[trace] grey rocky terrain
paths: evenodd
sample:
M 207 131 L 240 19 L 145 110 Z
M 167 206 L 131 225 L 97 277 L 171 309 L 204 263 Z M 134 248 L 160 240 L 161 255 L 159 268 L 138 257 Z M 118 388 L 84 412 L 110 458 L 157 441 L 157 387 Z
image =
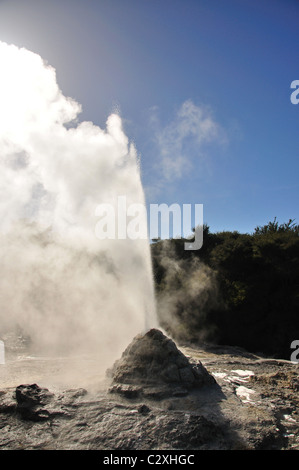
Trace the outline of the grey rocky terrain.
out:
M 92 387 L 67 389 L 47 388 L 37 383 L 20 383 L 0 388 L 0 449 L 48 449 L 66 450 L 70 449 L 137 450 L 248 450 L 274 450 L 299 449 L 298 393 L 299 389 L 298 365 L 287 361 L 261 357 L 233 347 L 178 345 L 157 330 L 153 330 L 146 335 L 135 338 L 120 358 L 108 372 L 108 377 Z

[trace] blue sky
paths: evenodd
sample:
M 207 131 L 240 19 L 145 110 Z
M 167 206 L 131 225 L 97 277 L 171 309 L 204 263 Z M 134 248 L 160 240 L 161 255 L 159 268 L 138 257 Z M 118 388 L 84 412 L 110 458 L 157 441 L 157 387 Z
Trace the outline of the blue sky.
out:
M 119 110 L 126 134 L 135 144 L 141 160 L 142 177 L 148 203 L 204 204 L 204 221 L 213 231 L 230 230 L 252 232 L 256 226 L 277 218 L 280 223 L 294 217 L 299 224 L 298 194 L 299 154 L 299 106 L 290 102 L 290 83 L 299 78 L 298 58 L 299 38 L 299 2 L 294 0 L 26 0 L 0 0 L 0 40 L 27 48 L 39 54 L 56 69 L 58 83 L 64 94 L 77 100 L 84 108 L 79 119 L 91 121 L 103 127 L 110 113 Z

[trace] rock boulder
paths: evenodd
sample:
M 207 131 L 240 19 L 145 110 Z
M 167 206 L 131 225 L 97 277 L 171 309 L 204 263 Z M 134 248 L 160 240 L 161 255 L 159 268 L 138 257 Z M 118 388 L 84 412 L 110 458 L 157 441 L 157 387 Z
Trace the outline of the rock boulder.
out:
M 139 395 L 145 395 L 153 397 L 161 397 L 165 395 L 178 395 L 187 394 L 190 389 L 214 383 L 214 379 L 200 362 L 194 364 L 190 363 L 189 359 L 179 350 L 174 342 L 157 329 L 151 329 L 146 334 L 136 336 L 123 353 L 121 357 L 107 373 L 112 379 L 112 385 L 109 392 L 116 392 L 121 393 L 128 397 L 135 397 Z

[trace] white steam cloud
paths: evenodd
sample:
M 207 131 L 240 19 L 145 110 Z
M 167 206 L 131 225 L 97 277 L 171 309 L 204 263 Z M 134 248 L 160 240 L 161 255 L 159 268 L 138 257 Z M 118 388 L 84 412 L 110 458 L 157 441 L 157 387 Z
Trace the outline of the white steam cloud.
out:
M 95 235 L 96 218 L 95 211 L 97 205 L 103 203 L 116 204 L 118 196 L 126 195 L 127 203 L 144 203 L 144 198 L 136 151 L 124 133 L 120 117 L 114 114 L 109 116 L 105 131 L 90 122 L 77 123 L 77 118 L 81 108 L 77 102 L 64 96 L 57 85 L 55 70 L 44 62 L 40 56 L 25 49 L 0 42 L 0 236 L 1 276 L 0 293 L 1 299 L 0 332 L 19 325 L 37 347 L 53 351 L 93 350 L 113 359 L 119 355 L 134 335 L 155 324 L 155 311 L 150 254 L 147 240 L 98 240 Z
M 165 190 L 165 184 L 168 187 L 183 178 L 192 174 L 197 174 L 199 166 L 201 175 L 204 175 L 211 172 L 213 168 L 211 154 L 210 152 L 214 145 L 218 145 L 226 146 L 228 142 L 228 136 L 226 131 L 215 119 L 211 107 L 204 105 L 197 105 L 190 99 L 183 102 L 167 125 L 163 125 L 159 117 L 159 109 L 156 105 L 150 109 L 150 124 L 158 158 L 155 163 L 156 175 L 155 179 L 147 189 L 147 193 L 153 195 L 159 194 L 162 188 Z
M 174 244 L 169 240 L 165 240 L 157 245 L 154 255 L 160 271 L 163 275 L 159 283 L 157 290 L 157 308 L 159 312 L 159 317 L 161 325 L 167 332 L 177 340 L 182 341 L 206 341 L 216 337 L 217 331 L 211 321 L 206 321 L 207 317 L 211 311 L 216 310 L 221 306 L 223 307 L 222 301 L 217 280 L 217 273 L 198 258 L 194 256 L 187 259 L 181 258 L 176 255 Z

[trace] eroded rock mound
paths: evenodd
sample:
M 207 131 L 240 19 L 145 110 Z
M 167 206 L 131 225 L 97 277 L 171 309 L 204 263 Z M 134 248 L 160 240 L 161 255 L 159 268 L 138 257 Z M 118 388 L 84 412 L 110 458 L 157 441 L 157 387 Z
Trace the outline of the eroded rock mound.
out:
M 51 402 L 54 397 L 53 393 L 49 392 L 49 390 L 45 388 L 41 388 L 36 384 L 32 384 L 30 385 L 21 385 L 17 387 L 15 393 L 17 404 L 17 410 L 24 419 L 36 421 L 40 421 L 48 419 L 49 415 L 49 411 L 45 409 L 45 405 L 47 405 Z
M 184 354 L 180 351 L 172 340 L 167 337 L 158 329 L 152 329 L 144 335 L 137 335 L 123 353 L 121 358 L 115 362 L 113 368 L 108 371 L 108 375 L 112 378 L 112 386 L 109 391 L 121 393 L 128 397 L 133 397 L 141 395 L 158 398 L 167 395 L 181 396 L 187 394 L 190 389 L 215 382 L 214 378 L 208 372 L 200 362 L 192 364 Z

